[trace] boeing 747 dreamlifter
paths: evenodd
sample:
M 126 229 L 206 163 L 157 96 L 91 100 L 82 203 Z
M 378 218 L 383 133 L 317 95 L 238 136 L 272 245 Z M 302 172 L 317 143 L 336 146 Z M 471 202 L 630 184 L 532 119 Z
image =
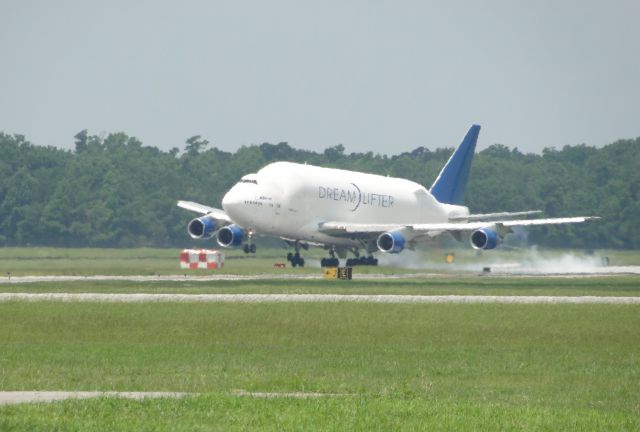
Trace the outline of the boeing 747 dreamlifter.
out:
M 179 201 L 178 206 L 202 214 L 188 223 L 188 233 L 194 239 L 215 237 L 221 247 L 235 247 L 243 245 L 245 252 L 255 252 L 254 235 L 278 236 L 294 246 L 296 253 L 289 253 L 287 258 L 294 267 L 305 265 L 299 251 L 311 245 L 327 248 L 331 256 L 322 260 L 322 266 L 337 266 L 339 262 L 335 255 L 344 259 L 349 251 L 357 258 L 348 260 L 350 264 L 377 265 L 377 260 L 371 255 L 377 251 L 395 254 L 406 248 L 413 250 L 418 243 L 446 233 L 459 240 L 469 234 L 472 247 L 479 249 L 493 249 L 516 226 L 577 223 L 586 221 L 595 217 L 580 217 L 533 219 L 513 219 L 521 216 L 535 214 L 541 211 L 527 211 L 511 213 L 470 214 L 469 209 L 463 205 L 463 198 L 480 129 L 479 125 L 473 125 L 452 155 L 429 190 L 413 181 L 358 172 L 286 162 L 271 163 L 255 173 L 246 175 L 226 193 L 222 200 L 223 210 L 188 201 Z M 362 249 L 368 256 L 359 256 Z

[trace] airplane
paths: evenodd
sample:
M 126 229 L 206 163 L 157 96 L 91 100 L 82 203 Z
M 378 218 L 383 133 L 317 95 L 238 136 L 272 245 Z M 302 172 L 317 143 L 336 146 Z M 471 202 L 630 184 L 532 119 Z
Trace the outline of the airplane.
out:
M 517 218 L 542 212 L 537 210 L 472 214 L 464 204 L 464 195 L 480 129 L 480 125 L 472 125 L 429 189 L 409 180 L 365 173 L 289 162 L 272 162 L 255 173 L 245 175 L 223 196 L 222 210 L 190 201 L 178 201 L 178 207 L 202 214 L 188 223 L 187 230 L 193 239 L 208 239 L 214 237 L 222 248 L 243 246 L 245 253 L 255 253 L 256 247 L 252 240 L 255 235 L 279 237 L 295 248 L 295 253 L 288 252 L 287 258 L 293 267 L 304 266 L 305 262 L 299 251 L 312 245 L 328 249 L 330 257 L 321 260 L 322 267 L 335 267 L 350 252 L 356 257 L 347 260 L 346 265 L 378 265 L 373 253 L 397 254 L 406 249 L 414 250 L 418 244 L 448 233 L 460 242 L 468 234 L 472 248 L 480 250 L 490 250 L 496 248 L 513 228 L 540 225 L 579 223 L 598 218 L 592 216 L 528 219 Z M 361 255 L 360 250 L 366 251 L 367 256 Z

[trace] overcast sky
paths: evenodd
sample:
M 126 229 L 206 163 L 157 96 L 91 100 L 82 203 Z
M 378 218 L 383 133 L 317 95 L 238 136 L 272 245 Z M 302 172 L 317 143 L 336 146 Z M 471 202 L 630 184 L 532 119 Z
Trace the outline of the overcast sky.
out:
M 294 147 L 317 150 L 342 143 L 349 151 L 394 154 L 421 146 L 432 148 L 457 145 L 471 123 L 482 124 L 479 149 L 498 142 L 527 152 L 579 143 L 601 146 L 619 139 L 640 137 L 640 1 L 399 1 L 103 1 L 0 1 L 0 131 L 23 134 L 35 144 L 73 148 L 73 136 L 83 128 L 94 134 L 123 131 L 159 148 L 184 147 L 185 139 L 198 133 L 220 148 L 233 151 L 242 145 L 287 141 Z

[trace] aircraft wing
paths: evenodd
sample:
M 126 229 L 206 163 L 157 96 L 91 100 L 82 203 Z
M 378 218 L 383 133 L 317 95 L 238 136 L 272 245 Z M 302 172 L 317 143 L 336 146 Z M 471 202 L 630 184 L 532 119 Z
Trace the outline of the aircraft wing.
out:
M 217 220 L 223 222 L 232 223 L 231 219 L 223 210 L 211 207 L 194 202 L 188 201 L 178 201 L 176 206 L 204 215 L 208 215 Z
M 584 217 L 555 218 L 520 220 L 505 220 L 469 222 L 463 222 L 459 223 L 455 222 L 419 224 L 368 224 L 344 222 L 327 222 L 320 224 L 319 230 L 327 234 L 337 236 L 348 236 L 361 237 L 375 234 L 379 234 L 390 231 L 401 230 L 413 231 L 417 234 L 425 234 L 431 236 L 435 236 L 447 232 L 455 233 L 466 232 L 488 227 L 493 227 L 506 232 L 510 232 L 511 227 L 559 224 L 579 223 L 594 219 L 598 219 L 598 217 Z

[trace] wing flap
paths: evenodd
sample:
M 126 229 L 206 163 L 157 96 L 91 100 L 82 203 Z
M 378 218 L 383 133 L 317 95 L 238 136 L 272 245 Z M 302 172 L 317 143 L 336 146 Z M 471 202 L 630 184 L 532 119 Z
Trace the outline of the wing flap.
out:
M 483 228 L 493 226 L 491 225 L 506 227 L 529 226 L 544 225 L 581 223 L 593 219 L 600 219 L 597 217 L 582 217 L 552 218 L 539 219 L 509 220 L 483 221 L 460 223 L 445 223 L 423 224 L 415 224 L 410 227 L 414 230 L 419 231 L 472 231 Z
M 590 220 L 599 219 L 598 217 L 584 217 L 555 218 L 520 220 L 505 220 L 491 221 L 434 223 L 422 224 L 369 224 L 345 222 L 327 222 L 320 224 L 319 229 L 322 232 L 331 235 L 342 236 L 364 234 L 373 234 L 404 229 L 420 233 L 435 235 L 446 232 L 452 232 L 452 233 L 473 231 L 479 229 L 493 226 L 510 228 L 520 226 L 527 226 L 580 223 Z
M 539 219 L 519 220 L 496 222 L 501 224 L 506 227 L 523 226 L 548 225 L 553 224 L 565 224 L 580 223 L 585 222 L 589 220 L 595 220 L 600 219 L 600 217 L 592 216 L 582 216 L 578 217 L 556 218 Z
M 462 216 L 449 218 L 450 223 L 451 222 L 461 221 L 465 222 L 487 220 L 498 218 L 513 217 L 517 217 L 542 213 L 542 210 L 528 210 L 530 211 L 510 212 L 487 213 L 483 214 L 471 214 L 466 216 Z
M 345 222 L 325 222 L 320 224 L 319 231 L 330 235 L 335 235 L 366 234 L 380 233 L 410 227 L 410 225 L 394 224 L 369 224 Z

